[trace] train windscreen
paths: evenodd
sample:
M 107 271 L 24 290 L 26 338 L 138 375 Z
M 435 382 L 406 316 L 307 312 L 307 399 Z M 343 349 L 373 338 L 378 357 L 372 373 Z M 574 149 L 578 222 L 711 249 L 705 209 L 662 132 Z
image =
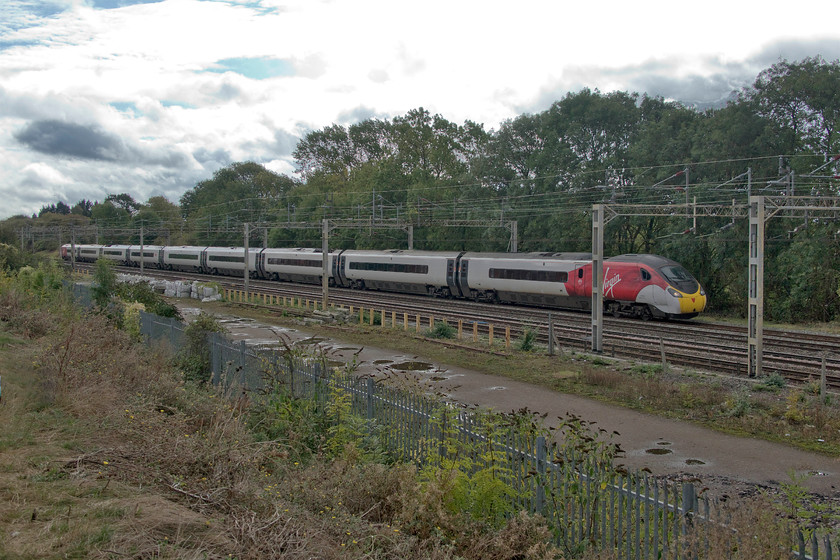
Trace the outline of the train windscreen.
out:
M 696 293 L 700 285 L 687 270 L 681 266 L 677 265 L 663 266 L 659 270 L 668 283 L 680 291 L 690 294 Z

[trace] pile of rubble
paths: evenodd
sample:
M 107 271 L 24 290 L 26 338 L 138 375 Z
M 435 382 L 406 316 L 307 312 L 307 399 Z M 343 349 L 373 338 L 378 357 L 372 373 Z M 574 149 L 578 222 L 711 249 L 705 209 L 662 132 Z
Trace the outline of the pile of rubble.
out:
M 148 283 L 155 292 L 162 294 L 167 297 L 187 298 L 198 299 L 203 302 L 220 301 L 222 297 L 217 286 L 210 285 L 196 281 L 168 281 L 144 276 L 123 274 L 118 274 L 117 278 L 119 282 L 130 283 L 137 283 L 144 282 Z

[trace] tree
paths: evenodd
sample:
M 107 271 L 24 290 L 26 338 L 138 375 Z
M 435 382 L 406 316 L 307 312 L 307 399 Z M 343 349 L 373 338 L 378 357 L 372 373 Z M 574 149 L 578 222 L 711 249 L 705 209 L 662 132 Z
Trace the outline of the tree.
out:
M 71 209 L 71 213 L 87 217 L 91 217 L 91 210 L 94 204 L 94 202 L 86 199 L 82 199 Z
M 129 195 L 130 194 L 122 193 L 120 194 L 108 194 L 106 197 L 105 202 L 109 202 L 116 207 L 126 211 L 129 215 L 133 215 L 142 206 Z

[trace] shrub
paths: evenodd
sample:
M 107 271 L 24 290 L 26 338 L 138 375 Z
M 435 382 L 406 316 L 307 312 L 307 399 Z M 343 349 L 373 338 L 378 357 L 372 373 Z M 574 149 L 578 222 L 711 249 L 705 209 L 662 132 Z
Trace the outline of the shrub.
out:
M 209 375 L 211 367 L 211 357 L 207 337 L 210 332 L 224 332 L 224 329 L 213 315 L 201 312 L 197 318 L 188 325 L 185 331 L 185 343 L 183 348 L 176 359 L 176 363 L 183 372 L 186 380 L 202 383 L 209 381 Z
M 151 313 L 164 317 L 181 319 L 180 313 L 176 307 L 168 302 L 159 294 L 153 291 L 148 282 L 139 282 L 135 283 L 121 283 L 116 286 L 116 294 L 123 300 L 129 302 L 136 302 L 142 304 L 145 310 Z
M 454 338 L 456 331 L 455 327 L 445 322 L 436 322 L 434 327 L 426 332 L 428 337 L 438 339 L 449 339 Z
M 518 343 L 518 347 L 521 351 L 528 352 L 532 350 L 536 342 L 537 334 L 535 330 L 531 328 L 525 328 L 525 329 Z

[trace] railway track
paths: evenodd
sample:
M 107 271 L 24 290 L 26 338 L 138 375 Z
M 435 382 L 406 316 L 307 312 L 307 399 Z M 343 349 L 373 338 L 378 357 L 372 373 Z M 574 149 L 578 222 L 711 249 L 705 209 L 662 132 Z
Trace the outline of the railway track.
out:
M 603 342 L 604 356 L 653 362 L 665 361 L 671 365 L 741 377 L 747 376 L 747 331 L 745 326 L 696 321 L 677 322 L 642 321 L 606 316 L 604 320 Z M 537 342 L 548 344 L 549 320 L 553 323 L 554 341 L 559 350 L 588 352 L 591 346 L 591 317 L 586 313 L 489 304 L 373 291 L 361 291 L 330 287 L 330 302 L 339 305 L 370 308 L 390 314 L 395 313 L 401 322 L 405 314 L 454 322 L 493 324 L 497 333 L 509 327 L 512 338 L 520 338 L 527 328 L 536 334 Z M 840 390 L 840 336 L 827 333 L 764 329 L 763 375 L 779 374 L 791 382 L 800 384 L 820 380 L 824 371 L 827 387 Z M 320 301 L 322 294 L 320 286 L 250 280 L 250 289 L 254 292 Z M 244 279 L 151 269 L 143 271 L 145 275 L 169 279 L 212 281 L 225 288 L 242 290 Z M 119 272 L 138 273 L 138 268 L 118 267 Z M 77 263 L 77 268 L 93 267 Z

